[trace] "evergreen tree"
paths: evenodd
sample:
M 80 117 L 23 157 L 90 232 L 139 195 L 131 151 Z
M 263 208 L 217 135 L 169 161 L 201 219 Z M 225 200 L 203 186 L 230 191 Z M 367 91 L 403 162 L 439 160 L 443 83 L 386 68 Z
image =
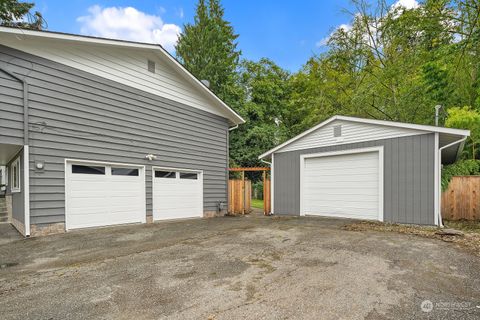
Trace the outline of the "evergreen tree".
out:
M 28 29 L 33 29 L 40 30 L 44 28 L 45 22 L 40 12 L 37 11 L 33 13 L 30 12 L 34 5 L 34 3 L 26 2 L 20 2 L 17 0 L 0 0 L 0 25 L 10 27 L 16 27 Z
M 236 72 L 239 62 L 240 52 L 237 48 L 236 39 L 239 37 L 234 32 L 233 28 L 229 22 L 224 19 L 224 10 L 220 3 L 220 0 L 199 0 L 197 6 L 193 24 L 185 24 L 183 33 L 180 35 L 179 40 L 176 46 L 176 55 L 180 62 L 193 74 L 199 79 L 210 81 L 210 88 L 222 99 L 226 102 L 235 105 L 238 99 L 238 93 L 235 87 L 235 80 Z

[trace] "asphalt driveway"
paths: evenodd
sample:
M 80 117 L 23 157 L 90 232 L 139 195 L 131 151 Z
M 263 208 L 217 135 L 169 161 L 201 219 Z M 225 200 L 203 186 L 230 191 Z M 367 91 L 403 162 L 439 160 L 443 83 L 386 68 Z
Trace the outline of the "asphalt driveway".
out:
M 451 243 L 409 235 L 392 233 L 344 231 L 341 227 L 347 220 L 312 218 L 224 217 L 78 231 L 60 235 L 0 242 L 0 307 L 2 319 L 220 319 L 472 319 L 480 319 L 480 259 Z

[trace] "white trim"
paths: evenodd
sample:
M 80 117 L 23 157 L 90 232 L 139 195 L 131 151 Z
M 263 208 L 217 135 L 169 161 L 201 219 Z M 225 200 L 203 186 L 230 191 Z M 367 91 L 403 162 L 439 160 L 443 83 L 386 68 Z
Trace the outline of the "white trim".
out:
M 71 160 L 69 159 L 64 159 L 64 189 L 65 207 L 65 231 L 69 231 L 67 227 L 69 222 L 68 221 L 68 210 L 69 206 L 67 192 L 67 183 L 68 167 L 67 163 Z
M 376 146 L 378 147 L 373 147 L 354 149 L 345 150 L 328 152 L 324 152 L 309 154 L 300 155 L 300 216 L 305 216 L 304 208 L 303 189 L 303 179 L 305 163 L 305 159 L 312 158 L 335 156 L 341 155 L 374 152 L 378 152 L 379 168 L 379 188 L 378 197 L 379 195 L 378 204 L 378 221 L 384 221 L 384 146 Z
M 30 191 L 29 187 L 30 181 L 29 167 L 30 169 L 29 160 L 29 145 L 24 145 L 23 151 L 24 181 L 24 189 L 23 187 L 24 195 L 24 218 L 25 234 L 26 238 L 30 236 Z
M 154 211 L 155 191 L 155 181 L 154 183 L 155 175 L 155 170 L 163 170 L 174 171 L 176 172 L 175 179 L 180 179 L 179 172 L 186 172 L 197 173 L 199 174 L 199 178 L 201 185 L 201 191 L 202 207 L 201 205 L 202 212 L 202 216 L 204 215 L 205 211 L 204 207 L 205 203 L 204 194 L 204 174 L 203 170 L 189 169 L 169 167 L 156 166 L 152 166 L 151 170 L 152 170 L 151 174 L 152 188 L 152 221 L 161 221 L 165 219 L 155 219 L 153 209 Z M 197 218 L 196 216 L 191 218 Z
M 69 208 L 68 200 L 67 177 L 69 170 L 68 164 L 95 164 L 109 166 L 131 167 L 140 168 L 139 176 L 143 176 L 142 183 L 142 188 L 144 192 L 143 203 L 143 214 L 140 223 L 146 223 L 146 214 L 147 216 L 146 207 L 146 165 L 131 164 L 114 162 L 110 162 L 90 160 L 86 160 L 65 158 L 64 161 L 64 183 L 65 205 L 65 231 L 69 231 L 68 226 L 68 206 Z
M 439 153 L 439 133 L 436 131 L 434 139 L 434 225 L 439 225 L 439 220 L 440 200 L 440 177 L 441 167 Z
M 96 164 L 104 165 L 125 166 L 140 167 L 145 168 L 145 165 L 133 164 L 127 163 L 111 162 L 103 161 L 87 160 L 75 159 L 67 158 L 66 157 L 65 162 L 77 163 L 81 163 Z
M 469 136 L 471 131 L 467 130 L 464 130 L 447 128 L 424 125 L 397 122 L 380 120 L 367 119 L 352 117 L 336 115 L 307 130 L 291 139 L 270 150 L 259 156 L 259 160 L 260 159 L 264 158 L 297 140 L 322 127 L 336 120 L 341 120 L 362 123 L 395 127 L 404 128 L 423 131 L 430 132 L 434 132 L 452 134 L 456 135 Z
M 270 180 L 271 185 L 270 189 L 271 195 L 270 194 L 271 204 L 271 213 L 274 214 L 274 154 L 272 154 L 271 165 L 271 182 Z
M 17 193 L 21 192 L 22 187 L 21 176 L 22 178 L 21 171 L 21 164 L 20 162 L 21 154 L 22 153 L 18 154 L 14 161 L 10 164 L 10 172 L 11 170 L 10 179 L 10 183 L 11 187 L 10 188 L 11 193 Z M 16 176 L 14 173 L 13 167 L 16 167 Z M 15 187 L 14 180 L 16 179 L 18 185 L 16 186 Z
M 156 166 L 152 166 L 152 174 L 153 174 L 155 169 L 166 170 L 171 171 L 182 172 L 186 172 L 199 173 L 203 175 L 203 170 L 192 169 L 178 168 L 170 167 Z
M 167 61 L 181 71 L 188 80 L 209 97 L 213 99 L 219 106 L 227 111 L 230 116 L 230 120 L 235 124 L 242 124 L 246 121 L 224 102 L 219 98 L 207 87 L 199 80 L 194 76 L 160 45 L 128 41 L 78 35 L 46 31 L 41 31 L 4 27 L 0 27 L 0 33 L 15 34 L 19 35 L 39 37 L 62 40 L 105 45 L 111 46 L 137 48 L 155 50 L 162 58 L 166 58 Z

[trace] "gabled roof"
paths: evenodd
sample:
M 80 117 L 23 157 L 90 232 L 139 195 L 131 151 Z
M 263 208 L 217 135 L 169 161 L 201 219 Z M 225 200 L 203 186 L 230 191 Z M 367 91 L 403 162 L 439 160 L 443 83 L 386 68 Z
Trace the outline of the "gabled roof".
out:
M 188 80 L 201 92 L 213 100 L 217 108 L 223 109 L 227 115 L 232 124 L 240 124 L 245 123 L 245 120 L 224 102 L 219 98 L 206 86 L 192 74 L 160 45 L 158 44 L 145 43 L 97 37 L 72 34 L 57 32 L 32 30 L 9 27 L 0 27 L 0 33 L 7 33 L 9 34 L 42 37 L 52 39 L 72 41 L 95 44 L 99 44 L 118 47 L 134 48 L 149 49 L 154 51 L 162 57 L 170 65 L 181 73 L 185 75 Z
M 402 128 L 422 131 L 435 133 L 433 132 L 462 136 L 469 136 L 471 131 L 467 130 L 455 129 L 449 128 L 426 125 L 422 125 L 406 123 L 390 121 L 369 119 L 346 116 L 336 115 L 319 124 L 289 140 L 270 150 L 259 156 L 259 160 L 269 156 L 273 153 L 296 141 L 322 127 L 336 120 L 350 121 L 353 122 L 370 124 L 382 126 L 386 126 Z

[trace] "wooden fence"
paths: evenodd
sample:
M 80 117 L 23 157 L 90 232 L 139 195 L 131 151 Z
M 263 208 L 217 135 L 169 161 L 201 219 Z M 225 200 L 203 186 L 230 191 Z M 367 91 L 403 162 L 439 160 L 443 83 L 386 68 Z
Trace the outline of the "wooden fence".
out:
M 265 179 L 264 185 L 263 188 L 264 209 L 264 214 L 270 214 L 271 212 L 271 184 L 270 179 Z
M 235 179 L 229 180 L 228 191 L 229 198 L 228 201 L 228 210 L 229 214 L 244 214 L 252 212 L 251 205 L 251 193 L 252 195 L 251 180 L 244 180 L 245 184 L 242 179 Z
M 442 193 L 442 218 L 449 220 L 458 220 L 462 219 L 471 220 L 480 220 L 480 176 L 454 176 L 452 179 L 447 190 Z

